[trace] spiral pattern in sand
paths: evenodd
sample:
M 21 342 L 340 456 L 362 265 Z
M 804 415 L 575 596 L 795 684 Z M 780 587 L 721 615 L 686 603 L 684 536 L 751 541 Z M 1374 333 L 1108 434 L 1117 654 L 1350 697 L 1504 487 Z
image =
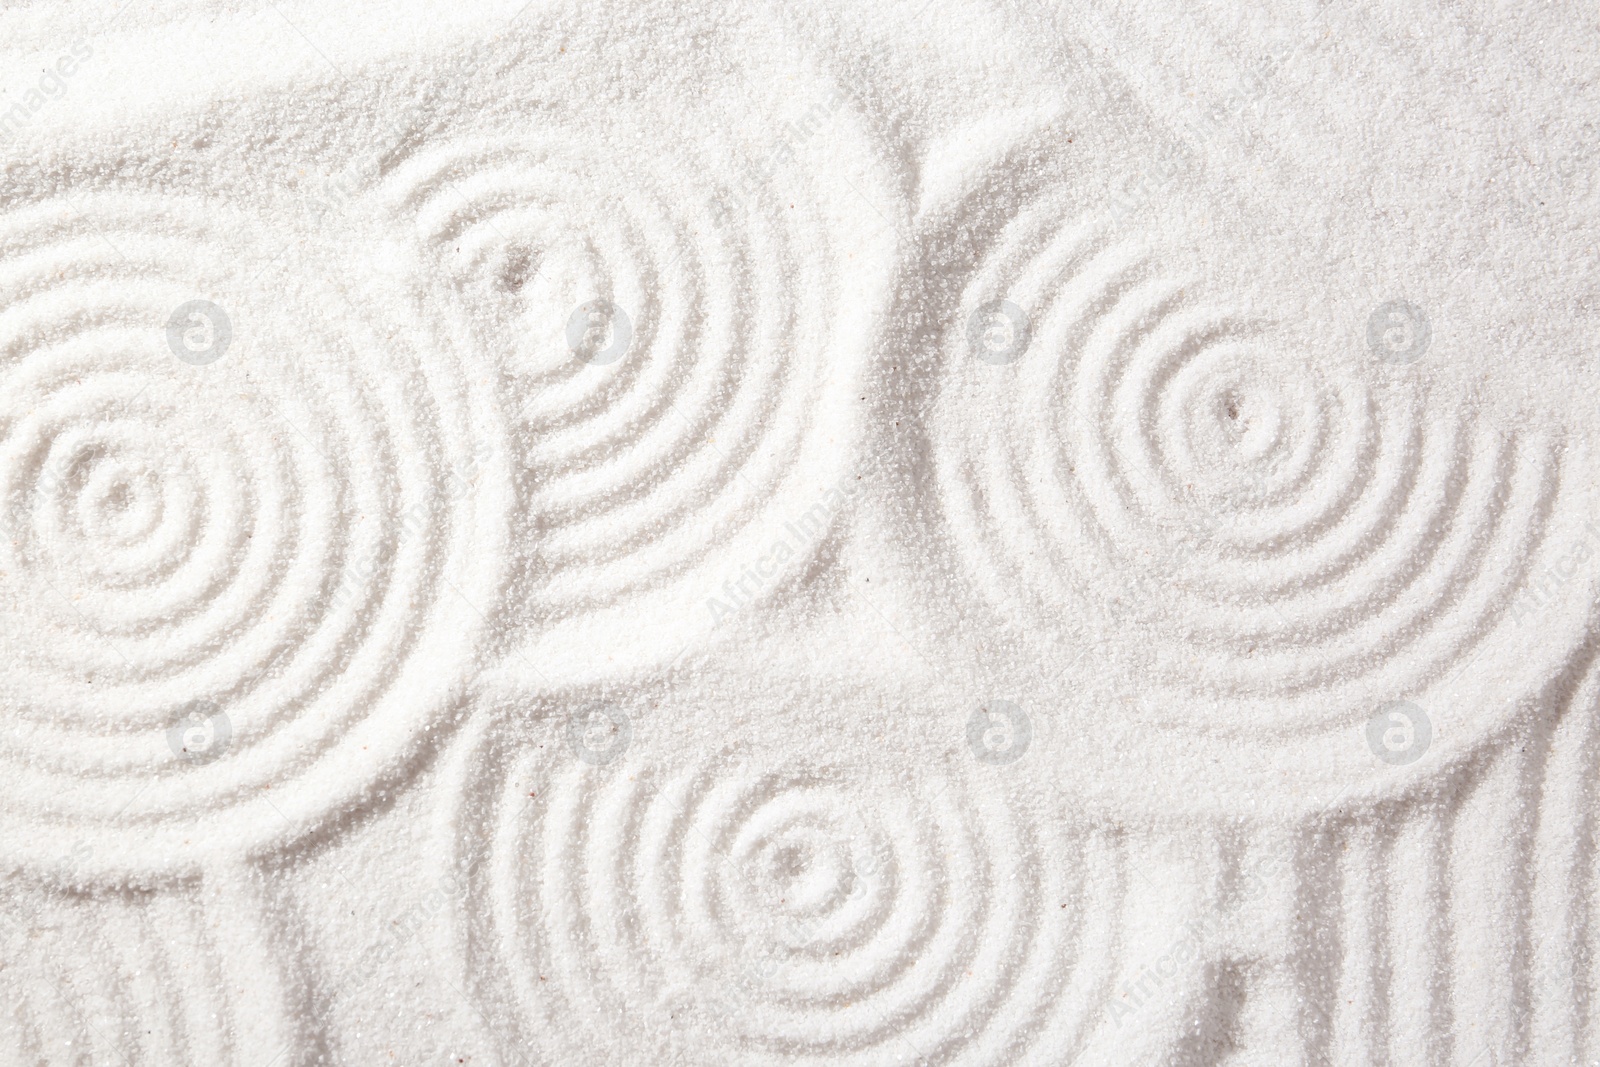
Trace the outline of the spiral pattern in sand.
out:
M 305 249 L 286 256 L 254 219 L 216 204 L 110 196 L 16 210 L 0 227 L 0 493 L 6 530 L 0 541 L 0 623 L 8 652 L 0 666 L 0 856 L 22 859 L 64 823 L 91 845 L 96 861 L 123 868 L 180 866 L 208 847 L 240 848 L 289 834 L 348 800 L 436 720 L 472 654 L 483 611 L 493 605 L 503 561 L 505 493 L 495 457 L 505 453 L 491 417 L 445 354 L 412 349 L 402 314 L 339 266 Z M 174 309 L 198 298 L 225 310 L 233 336 L 220 358 L 201 366 L 180 357 L 166 330 Z
M 501 762 L 474 749 L 466 801 L 444 828 L 473 887 L 463 898 L 464 979 L 474 984 L 485 1011 L 515 1048 L 538 1048 L 575 1030 L 551 1024 L 581 1019 L 581 1046 L 547 1050 L 553 1055 L 636 1061 L 644 1055 L 703 1062 L 876 1063 L 904 1055 L 936 1063 L 1015 1063 L 1025 1051 L 1065 1058 L 1086 1039 L 1110 993 L 1125 872 L 1115 843 L 1097 834 L 1063 832 L 1020 818 L 999 792 L 944 776 L 888 783 L 876 775 L 794 768 L 755 772 L 721 762 L 677 774 L 637 763 L 596 769 L 571 763 L 542 774 L 547 753 L 531 749 Z
M 1356 684 L 1389 694 L 1414 692 L 1445 677 L 1502 624 L 1536 557 L 1561 489 L 1555 443 L 1544 436 L 1492 430 L 1461 405 L 1431 404 L 1408 382 L 1297 354 L 1279 331 L 1254 316 L 1211 307 L 1189 287 L 1163 279 L 1144 251 L 1107 240 L 1098 226 L 1062 226 L 1059 210 L 1047 201 L 1034 204 L 1007 226 L 964 293 L 959 323 L 1004 299 L 1023 310 L 1030 328 L 1021 356 L 1001 366 L 973 356 L 990 335 L 952 329 L 946 355 L 949 376 L 933 417 L 938 487 L 958 551 L 995 606 L 1027 625 L 1059 626 L 1093 612 L 1153 636 L 1136 667 L 1143 684 L 1235 700 L 1316 697 L 1324 722 L 1350 711 L 1329 693 Z
M 694 610 L 770 545 L 781 521 L 799 516 L 834 482 L 842 460 L 840 417 L 849 384 L 832 364 L 860 345 L 861 335 L 841 336 L 844 304 L 835 214 L 798 163 L 766 181 L 737 187 L 718 178 L 735 164 L 690 155 L 663 140 L 619 149 L 615 142 L 556 124 L 541 134 L 472 139 L 428 149 L 404 162 L 382 187 L 389 211 L 415 229 L 422 273 L 433 287 L 447 286 L 463 332 L 501 367 L 520 445 L 519 506 L 531 538 L 532 602 L 549 617 L 580 613 L 687 585 Z M 801 559 L 822 535 L 816 530 L 793 553 Z M 679 630 L 687 609 L 680 596 L 672 620 Z

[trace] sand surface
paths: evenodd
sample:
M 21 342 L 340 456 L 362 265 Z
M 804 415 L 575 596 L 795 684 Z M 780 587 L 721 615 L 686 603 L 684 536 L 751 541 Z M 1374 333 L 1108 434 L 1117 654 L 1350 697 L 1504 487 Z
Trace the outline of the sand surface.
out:
M 1600 1062 L 1599 635 L 1600 557 L 1600 24 L 1584 5 L 1341 5 L 888 3 L 705 7 L 667 3 L 13 3 L 0 16 L 0 1065 L 1068 1064 L 1485 1066 Z

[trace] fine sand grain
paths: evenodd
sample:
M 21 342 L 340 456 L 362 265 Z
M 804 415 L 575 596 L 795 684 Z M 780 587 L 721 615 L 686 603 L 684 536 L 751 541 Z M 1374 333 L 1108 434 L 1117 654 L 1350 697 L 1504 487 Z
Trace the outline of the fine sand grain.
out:
M 1599 775 L 1600 327 L 1600 26 L 1578 4 L 1520 11 L 1419 1 L 1250 13 L 1227 3 L 758 5 L 727 11 L 646 0 L 580 3 L 71 3 L 0 9 L 0 1065 L 1066 1064 L 1487 1066 L 1600 1062 Z

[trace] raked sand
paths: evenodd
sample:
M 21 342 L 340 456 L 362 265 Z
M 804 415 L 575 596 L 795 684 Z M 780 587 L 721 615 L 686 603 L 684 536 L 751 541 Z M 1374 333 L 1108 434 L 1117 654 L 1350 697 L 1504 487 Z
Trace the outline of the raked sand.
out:
M 955 0 L 698 9 L 663 3 L 142 4 L 16 4 L 0 24 L 0 1064 L 1396 1064 L 1588 1064 L 1600 1059 L 1600 907 L 1593 784 L 1600 769 L 1597 145 L 1600 26 L 1578 4 L 1526 10 L 1426 3 L 1248 13 L 1226 4 L 986 5 Z

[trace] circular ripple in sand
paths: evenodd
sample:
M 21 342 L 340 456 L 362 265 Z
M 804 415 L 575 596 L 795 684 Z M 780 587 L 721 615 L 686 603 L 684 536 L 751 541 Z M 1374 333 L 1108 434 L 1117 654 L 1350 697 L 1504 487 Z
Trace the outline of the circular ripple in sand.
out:
M 218 205 L 108 197 L 19 209 L 0 222 L 0 491 L 6 533 L 0 541 L 0 621 L 8 654 L 0 665 L 0 853 L 23 858 L 63 823 L 90 843 L 98 863 L 135 868 L 181 865 L 208 846 L 239 847 L 292 833 L 369 784 L 377 770 L 436 720 L 469 656 L 504 567 L 502 508 L 493 477 L 505 448 L 459 372 L 443 355 L 415 349 L 399 315 L 310 253 L 282 254 L 253 219 Z M 233 338 L 219 359 L 202 366 L 177 357 L 168 342 L 168 316 L 191 299 L 211 300 L 229 315 Z
M 669 629 L 721 617 L 712 602 L 733 610 L 771 590 L 809 556 L 840 508 L 836 492 L 847 444 L 841 421 L 850 386 L 840 358 L 863 348 L 864 331 L 849 328 L 864 299 L 841 288 L 841 226 L 866 205 L 817 186 L 807 165 L 794 161 L 763 181 L 726 182 L 715 177 L 752 164 L 708 151 L 704 159 L 662 137 L 617 149 L 616 141 L 555 124 L 546 133 L 472 139 L 424 150 L 401 164 L 382 187 L 390 210 L 414 230 L 421 271 L 430 285 L 446 284 L 462 331 L 502 368 L 520 446 L 520 506 L 531 540 L 532 603 L 548 618 L 629 606 L 628 628 L 645 628 L 640 598 L 670 599 Z M 841 103 L 828 96 L 830 121 L 839 125 Z
M 464 976 L 512 1047 L 594 1057 L 609 1048 L 617 1061 L 686 1054 L 696 1062 L 877 1063 L 915 1051 L 919 1062 L 1013 1063 L 1022 1049 L 1068 1055 L 1100 1020 L 1111 980 L 1122 869 L 1114 846 L 1097 836 L 1067 834 L 1029 820 L 982 784 L 936 774 L 920 780 L 799 768 L 752 770 L 717 761 L 677 773 L 629 760 L 598 769 L 536 749 L 473 744 L 456 767 L 468 785 L 442 826 L 470 886 L 461 901 Z
M 1561 489 L 1553 441 L 1478 425 L 1471 410 L 1428 403 L 1407 383 L 1301 355 L 1264 321 L 1209 304 L 1190 288 L 1162 277 L 1142 251 L 1108 241 L 1095 226 L 1063 226 L 1058 209 L 1042 201 L 1008 224 L 965 290 L 959 322 L 1001 298 L 1024 308 L 1031 328 L 1024 353 L 1002 367 L 972 357 L 969 331 L 951 328 L 946 351 L 949 378 L 934 414 L 937 479 L 958 551 L 994 605 L 1030 626 L 1056 627 L 1099 611 L 1112 628 L 1134 622 L 1151 638 L 1138 652 L 1141 685 L 1172 692 L 1271 702 L 1278 715 L 1300 696 L 1317 698 L 1305 714 L 1332 723 L 1350 709 L 1329 694 L 1354 683 L 1384 694 L 1411 693 L 1450 676 L 1504 623 L 1535 559 Z

